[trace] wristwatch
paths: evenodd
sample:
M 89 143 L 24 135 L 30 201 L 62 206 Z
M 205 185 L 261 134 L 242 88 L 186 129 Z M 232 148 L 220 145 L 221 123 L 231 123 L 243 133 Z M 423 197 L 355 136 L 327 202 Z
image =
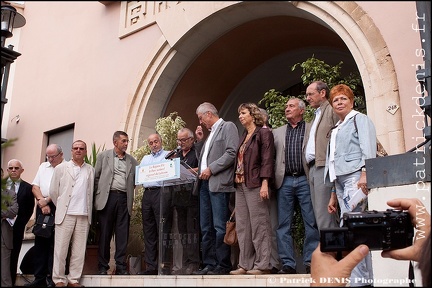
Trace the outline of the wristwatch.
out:
M 366 169 L 364 165 L 361 169 L 361 172 L 366 172 Z

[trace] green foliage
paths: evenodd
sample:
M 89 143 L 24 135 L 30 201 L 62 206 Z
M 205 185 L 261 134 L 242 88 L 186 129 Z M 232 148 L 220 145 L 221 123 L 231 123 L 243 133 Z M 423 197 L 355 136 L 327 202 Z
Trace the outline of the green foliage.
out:
M 342 61 L 336 65 L 332 66 L 312 56 L 303 62 L 294 64 L 291 68 L 291 72 L 298 68 L 302 69 L 301 82 L 306 88 L 311 82 L 320 80 L 326 83 L 330 89 L 337 84 L 346 84 L 354 91 L 355 99 L 355 106 L 358 111 L 366 114 L 363 89 L 361 79 L 357 71 L 349 73 L 346 77 L 342 75 Z M 276 91 L 275 89 L 271 89 L 265 93 L 263 97 L 258 103 L 258 105 L 264 106 L 269 116 L 269 122 L 273 129 L 283 126 L 287 123 L 284 112 L 286 103 L 292 96 L 284 96 L 282 92 Z M 293 219 L 292 233 L 296 249 L 302 253 L 304 240 L 304 225 L 299 204 L 296 201 Z M 306 103 L 306 110 L 304 116 L 305 121 L 310 122 L 313 118 L 315 109 L 308 105 L 305 94 L 294 96 L 301 99 Z
M 177 146 L 177 132 L 182 128 L 183 128 L 187 125 L 178 114 L 178 112 L 172 112 L 169 116 L 157 119 L 155 128 L 157 132 L 161 135 L 163 142 L 163 146 L 165 150 L 174 150 Z
M 93 142 L 91 146 L 90 156 L 87 155 L 86 154 L 84 159 L 85 163 L 89 164 L 93 167 L 95 167 L 97 158 L 97 155 L 101 152 L 105 150 L 105 145 L 104 145 L 101 147 L 96 148 L 96 144 Z
M 269 116 L 268 121 L 271 126 L 275 128 L 288 124 L 286 119 L 284 109 L 285 111 L 285 106 L 288 100 L 288 96 L 283 96 L 281 92 L 275 90 L 275 89 L 271 89 L 265 93 L 263 98 L 259 101 L 258 105 L 264 105 L 265 108 Z
M 169 151 L 175 149 L 177 146 L 177 135 L 178 131 L 186 126 L 186 122 L 179 116 L 178 117 L 178 112 L 172 112 L 168 117 L 162 117 L 157 119 L 155 129 L 158 134 L 161 135 L 164 150 L 168 150 Z M 133 214 L 131 218 L 131 222 L 132 226 L 137 227 L 135 230 L 139 236 L 142 241 L 144 238 L 142 228 L 142 217 L 141 204 L 144 190 L 141 185 L 136 189 L 136 194 L 134 198 L 133 209 Z M 145 140 L 143 145 L 139 148 L 131 153 L 137 160 L 139 162 L 141 162 L 142 158 L 151 152 L 146 140 Z

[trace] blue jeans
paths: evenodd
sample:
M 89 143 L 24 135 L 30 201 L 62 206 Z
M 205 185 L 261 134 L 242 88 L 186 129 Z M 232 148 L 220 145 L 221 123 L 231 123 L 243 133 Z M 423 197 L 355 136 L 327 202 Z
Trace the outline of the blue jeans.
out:
M 342 227 L 343 223 L 342 219 L 344 212 L 359 212 L 364 211 L 367 203 L 367 199 L 352 210 L 349 210 L 344 204 L 343 198 L 345 193 L 355 185 L 356 186 L 361 174 L 360 170 L 355 172 L 347 175 L 337 176 L 335 183 L 336 192 L 340 209 L 341 209 L 340 214 L 341 219 L 340 224 Z M 351 281 L 350 286 L 354 287 L 357 286 L 362 286 L 368 283 L 372 283 L 373 278 L 372 257 L 370 252 L 352 271 L 350 278 Z
M 226 230 L 226 223 L 229 219 L 230 215 L 229 205 L 230 193 L 220 192 L 211 192 L 209 189 L 208 181 L 205 180 L 201 181 L 200 194 L 200 224 L 202 236 L 202 259 L 204 267 L 208 267 L 212 269 L 218 266 L 231 269 L 232 268 L 231 259 L 231 247 L 223 242 Z
M 303 249 L 303 265 L 310 265 L 311 257 L 312 253 L 318 245 L 319 241 L 319 234 L 313 210 L 309 186 L 306 176 L 295 177 L 293 176 L 285 176 L 282 185 L 279 189 L 277 194 L 278 210 L 278 223 L 277 236 L 278 252 L 283 266 L 287 267 L 296 268 L 296 264 L 294 256 L 295 252 L 294 253 L 293 239 L 291 234 L 292 222 L 295 205 L 295 198 L 297 198 L 300 205 L 303 221 L 305 228 L 305 239 Z

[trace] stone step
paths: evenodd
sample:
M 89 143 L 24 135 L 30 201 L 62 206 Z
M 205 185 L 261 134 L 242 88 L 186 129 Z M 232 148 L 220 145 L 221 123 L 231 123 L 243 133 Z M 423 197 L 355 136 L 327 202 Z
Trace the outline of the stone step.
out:
M 112 275 L 84 275 L 81 279 L 80 283 L 87 287 L 224 287 L 236 286 L 241 287 L 310 287 L 310 274 L 268 274 L 266 275 L 207 275 L 203 276 L 199 275 Z M 33 281 L 33 275 L 17 275 L 16 286 L 22 286 Z

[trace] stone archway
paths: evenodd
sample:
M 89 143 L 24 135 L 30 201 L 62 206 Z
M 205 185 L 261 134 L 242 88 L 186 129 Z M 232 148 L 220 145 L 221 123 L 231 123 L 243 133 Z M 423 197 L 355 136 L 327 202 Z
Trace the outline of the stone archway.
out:
M 161 28 L 163 35 L 156 44 L 152 54 L 148 58 L 143 67 L 142 77 L 136 85 L 135 93 L 131 96 L 129 110 L 125 119 L 125 130 L 133 139 L 131 148 L 135 149 L 139 147 L 146 135 L 154 131 L 155 120 L 162 116 L 173 92 L 179 84 L 179 80 L 197 56 L 204 49 L 212 42 L 228 31 L 241 24 L 265 17 L 284 15 L 308 19 L 315 22 L 336 32 L 348 48 L 358 67 L 364 84 L 368 113 L 376 125 L 378 137 L 390 154 L 396 154 L 404 151 L 404 137 L 400 110 L 393 115 L 389 113 L 384 113 L 388 103 L 394 103 L 399 105 L 399 91 L 393 63 L 388 50 L 380 33 L 369 16 L 354 2 L 243 2 L 239 3 L 225 2 L 219 6 L 208 3 L 199 4 L 206 9 L 193 10 L 195 23 L 178 22 L 176 29 L 181 35 L 175 33 L 169 29 L 169 24 L 156 22 Z M 213 100 L 206 98 L 204 94 L 202 99 L 191 100 L 200 102 Z M 191 106 L 196 103 L 184 100 L 183 105 Z M 183 18 L 179 13 L 176 17 Z

